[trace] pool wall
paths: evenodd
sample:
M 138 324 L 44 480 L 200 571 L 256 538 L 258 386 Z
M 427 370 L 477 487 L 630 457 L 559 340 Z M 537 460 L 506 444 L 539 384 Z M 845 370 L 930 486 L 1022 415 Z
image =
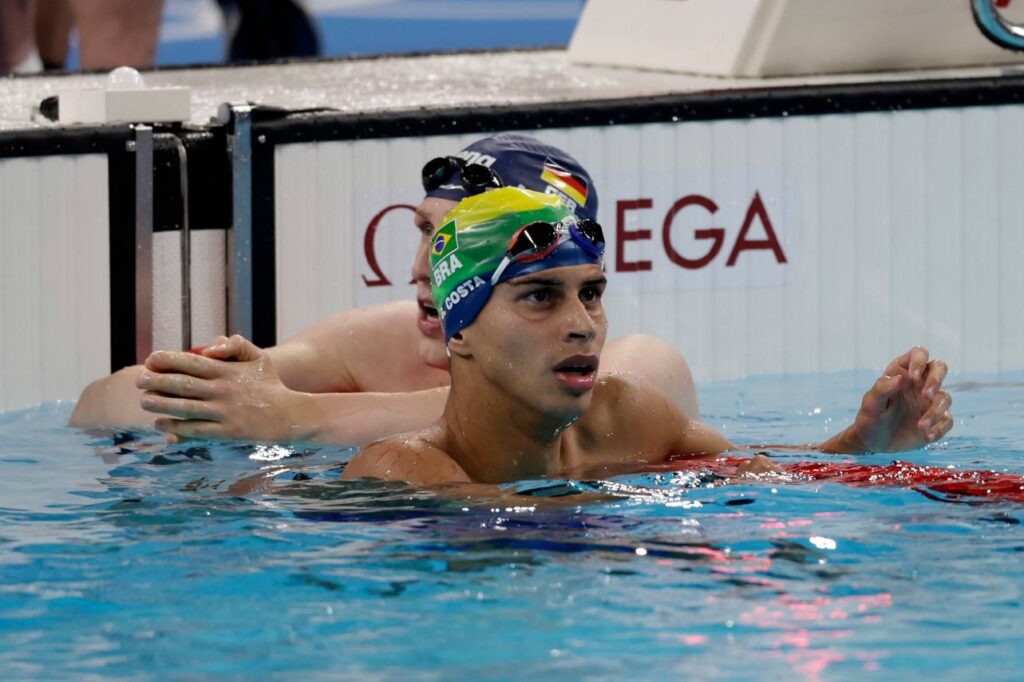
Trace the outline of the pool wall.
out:
M 609 238 L 607 307 L 613 335 L 648 332 L 669 340 L 686 354 L 698 380 L 730 379 L 758 373 L 817 372 L 882 366 L 897 352 L 920 342 L 964 372 L 987 372 L 1024 366 L 1024 319 L 1019 315 L 1024 281 L 1017 254 L 1024 253 L 1024 227 L 1017 185 L 1024 173 L 1024 107 L 1008 106 L 555 129 L 535 131 L 538 136 L 577 155 L 601 190 L 600 219 Z M 416 184 L 421 160 L 457 151 L 475 135 L 282 145 L 277 152 L 277 338 L 285 338 L 339 309 L 413 296 L 408 273 L 413 244 L 408 206 L 417 204 Z
M 176 155 L 161 147 L 155 150 L 149 219 L 139 221 L 133 131 L 127 125 L 6 133 L 0 135 L 0 411 L 19 408 L 50 400 L 74 399 L 88 382 L 135 361 L 153 349 L 180 349 L 188 330 L 193 338 L 205 339 L 226 331 L 226 287 L 227 201 L 210 197 L 226 190 L 226 163 L 209 162 L 210 134 L 187 140 L 193 161 L 189 268 L 182 268 L 182 212 Z M 135 223 L 148 225 L 151 239 L 143 240 Z M 187 297 L 181 288 L 184 275 L 191 281 Z M 141 304 L 135 294 L 148 289 L 150 296 Z M 140 334 L 137 327 L 143 325 L 149 334 Z M 187 313 L 191 324 L 182 325 Z
M 283 110 L 252 119 L 247 152 L 240 155 L 238 121 L 157 129 L 158 136 L 178 137 L 187 153 L 188 200 L 183 203 L 180 161 L 167 146 L 154 146 L 151 175 L 139 174 L 138 131 L 129 126 L 0 133 L 0 282 L 1 410 L 75 396 L 88 380 L 135 361 L 151 348 L 182 348 L 236 327 L 232 320 L 249 320 L 245 329 L 259 345 L 270 345 L 335 312 L 359 305 L 412 297 L 408 270 L 415 242 L 410 220 L 423 162 L 494 131 L 524 130 L 568 150 L 588 168 L 600 193 L 600 217 L 609 240 L 607 302 L 613 335 L 650 332 L 683 350 L 699 382 L 766 373 L 801 373 L 876 367 L 918 342 L 966 373 L 1024 369 L 1024 321 L 1019 313 L 1024 276 L 1016 261 L 1024 246 L 1019 188 L 1024 178 L 1024 77 L 1008 70 L 1003 76 L 684 93 L 643 98 L 392 111 L 367 114 Z M 153 252 L 146 258 L 137 230 L 149 220 Z M 191 258 L 180 258 L 185 231 Z M 252 280 L 240 287 L 238 272 Z
M 0 408 L 23 406 L 59 396 L 73 396 L 84 384 L 109 368 L 110 325 L 107 178 L 107 157 L 101 153 L 76 156 L 38 157 L 0 159 L 0 370 Z

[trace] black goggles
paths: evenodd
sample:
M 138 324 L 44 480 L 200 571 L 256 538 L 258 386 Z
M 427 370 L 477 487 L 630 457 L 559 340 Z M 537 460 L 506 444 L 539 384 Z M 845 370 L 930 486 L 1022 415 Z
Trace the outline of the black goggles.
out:
M 460 179 L 462 188 L 470 195 L 478 194 L 488 190 L 504 187 L 504 183 L 498 174 L 486 166 L 479 164 L 467 164 L 465 160 L 458 157 L 447 156 L 434 158 L 426 163 L 421 172 L 423 188 L 428 193 L 434 191 L 450 180 L 455 173 L 461 171 Z
M 531 223 L 519 229 L 511 238 L 504 257 L 493 274 L 491 281 L 492 285 L 497 284 L 508 267 L 514 263 L 529 263 L 546 258 L 561 244 L 570 239 L 577 243 L 591 257 L 598 259 L 603 257 L 605 249 L 605 241 L 602 228 L 596 221 L 571 217 L 558 223 L 537 222 Z

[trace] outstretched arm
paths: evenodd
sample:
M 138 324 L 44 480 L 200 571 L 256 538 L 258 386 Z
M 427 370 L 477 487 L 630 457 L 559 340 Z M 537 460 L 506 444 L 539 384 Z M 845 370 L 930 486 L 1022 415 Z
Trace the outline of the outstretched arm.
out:
M 163 416 L 155 421 L 156 428 L 176 437 L 281 442 L 310 441 L 358 445 L 392 434 L 422 428 L 440 417 L 447 395 L 447 387 L 404 393 L 344 393 L 316 394 L 292 390 L 282 382 L 269 355 L 240 336 L 217 340 L 200 355 L 160 351 L 151 355 L 138 379 L 144 409 Z
M 384 394 L 367 394 L 364 402 L 351 395 L 361 390 L 358 372 L 378 376 L 372 369 L 393 355 L 404 357 L 411 351 L 400 344 L 408 336 L 400 332 L 415 324 L 415 305 L 407 301 L 342 312 L 319 323 L 273 348 L 266 349 L 274 371 L 285 386 L 299 393 L 336 393 L 341 417 L 361 418 L 361 410 L 380 408 Z M 157 363 L 148 370 L 141 366 L 129 367 L 91 383 L 82 394 L 68 423 L 73 427 L 153 426 L 154 414 L 140 406 L 144 389 L 136 385 L 144 371 L 168 373 L 168 381 L 158 381 L 166 392 L 160 397 L 200 400 L 190 392 L 203 387 L 217 404 L 221 422 L 228 421 L 235 408 L 233 390 L 224 384 L 233 380 L 250 383 L 251 378 L 244 369 L 232 373 L 227 367 L 205 377 L 189 377 L 188 373 L 195 356 L 187 353 L 161 352 L 154 359 Z M 241 342 L 204 351 L 207 357 L 233 362 L 244 358 Z M 323 439 L 332 441 L 354 437 L 360 442 L 388 434 L 383 429 L 364 433 L 325 434 Z M 316 406 L 326 403 L 321 412 L 330 413 L 329 397 L 308 408 L 310 420 L 317 416 Z M 407 409 L 410 399 L 415 405 L 422 404 L 410 394 L 409 400 L 396 402 L 394 409 Z M 426 406 L 444 403 L 426 392 Z M 421 427 L 427 421 L 411 420 L 405 428 Z M 236 432 L 238 438 L 249 438 L 244 429 Z M 220 430 L 215 437 L 228 437 L 229 431 Z M 238 409 L 243 409 L 247 400 L 237 400 Z M 242 387 L 234 387 L 249 399 Z
M 749 449 L 815 449 L 825 453 L 854 454 L 869 452 L 893 452 L 917 449 L 944 436 L 954 426 L 950 409 L 953 398 L 941 387 L 948 371 L 946 363 L 940 360 L 930 360 L 927 348 L 915 347 L 893 360 L 865 396 L 853 424 L 823 443 L 800 446 L 769 444 L 753 445 Z M 676 453 L 697 455 L 715 454 L 738 448 L 708 426 L 688 421 L 673 449 Z

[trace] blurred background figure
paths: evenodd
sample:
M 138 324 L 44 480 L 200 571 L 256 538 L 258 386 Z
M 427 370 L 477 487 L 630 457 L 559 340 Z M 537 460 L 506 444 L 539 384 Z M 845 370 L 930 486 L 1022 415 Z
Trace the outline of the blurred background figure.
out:
M 0 0 L 0 73 L 46 69 L 105 69 L 124 64 L 138 67 L 266 60 L 294 57 L 372 55 L 430 51 L 552 46 L 567 44 L 584 5 L 584 0 Z
M 123 65 L 142 67 L 154 65 L 165 0 L 1 0 L 0 5 L 0 73 L 66 69 L 72 48 L 72 30 L 77 32 L 76 68 L 84 69 L 110 69 Z M 320 44 L 314 23 L 304 8 L 295 0 L 215 0 L 223 14 L 225 61 L 246 61 L 319 56 Z
M 42 66 L 32 38 L 33 30 L 33 0 L 3 0 L 0 4 L 0 73 L 17 73 L 38 71 Z
M 122 65 L 141 67 L 153 65 L 164 0 L 4 0 L 0 5 L 0 72 L 31 72 L 43 69 L 60 69 L 65 67 L 69 51 L 71 28 L 77 29 L 79 65 L 84 69 L 109 69 Z
M 317 57 L 320 53 L 320 43 L 314 23 L 304 8 L 292 0 L 216 0 L 225 17 L 226 61 L 270 60 L 297 57 Z
M 74 22 L 69 0 L 35 0 L 36 10 L 34 35 L 43 70 L 62 70 L 65 66 L 69 52 L 70 36 Z
M 153 65 L 164 0 L 64 0 L 70 7 L 78 35 L 81 69 L 110 69 L 123 65 L 138 67 Z M 62 0 L 49 0 L 54 5 L 59 5 Z

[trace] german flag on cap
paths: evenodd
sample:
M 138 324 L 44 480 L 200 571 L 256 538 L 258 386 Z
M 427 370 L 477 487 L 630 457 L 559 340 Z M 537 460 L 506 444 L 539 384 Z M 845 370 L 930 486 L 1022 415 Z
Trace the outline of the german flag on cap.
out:
M 585 206 L 588 194 L 588 183 L 582 176 L 575 174 L 548 158 L 544 162 L 541 178 L 544 182 L 562 192 L 581 206 Z

